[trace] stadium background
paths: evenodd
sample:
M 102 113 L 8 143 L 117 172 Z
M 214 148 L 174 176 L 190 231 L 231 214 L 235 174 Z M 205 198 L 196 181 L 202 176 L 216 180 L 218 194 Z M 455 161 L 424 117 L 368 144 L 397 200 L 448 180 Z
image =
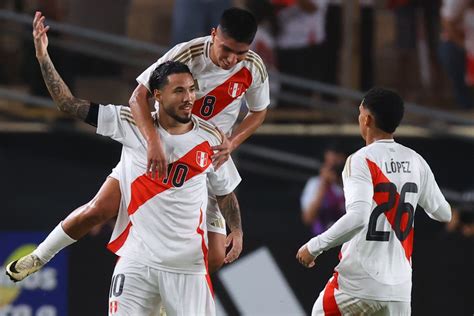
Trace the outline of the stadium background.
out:
M 358 75 L 362 70 L 341 68 L 340 77 L 350 77 L 338 86 L 289 79 L 299 85 L 307 84 L 317 94 L 330 94 L 336 98 L 303 97 L 274 93 L 276 101 L 294 102 L 293 106 L 273 106 L 264 125 L 234 156 L 244 180 L 238 190 L 245 232 L 242 259 L 220 271 L 213 279 L 220 310 L 230 315 L 287 315 L 308 314 L 315 299 L 326 283 L 337 261 L 337 249 L 318 259 L 318 267 L 310 270 L 301 267 L 294 258 L 298 247 L 312 235 L 302 223 L 299 198 L 306 179 L 317 172 L 324 148 L 335 142 L 343 145 L 349 153 L 363 146 L 356 125 L 356 107 L 360 98 Z M 47 1 L 4 1 L 0 13 L 0 54 L 1 58 L 0 79 L 0 192 L 2 199 L 0 231 L 0 264 L 5 263 L 15 237 L 34 232 L 49 232 L 69 211 L 91 199 L 118 159 L 120 148 L 118 144 L 93 134 L 89 128 L 58 113 L 47 98 L 35 59 L 30 34 L 31 13 L 35 6 L 54 3 Z M 92 11 L 93 1 L 70 1 L 62 3 L 67 12 L 58 24 L 50 23 L 57 34 L 50 42 L 52 59 L 76 96 L 100 102 L 126 103 L 134 85 L 134 77 L 168 46 L 173 1 L 104 1 Z M 390 71 L 396 48 L 393 39 L 393 13 L 382 4 L 376 3 L 375 83 L 406 91 L 409 104 L 404 128 L 400 129 L 398 141 L 415 149 L 426 158 L 451 202 L 461 209 L 463 221 L 472 222 L 473 196 L 474 120 L 472 111 L 460 111 L 453 104 L 448 82 L 440 76 L 441 86 L 426 87 L 419 83 L 401 87 L 397 78 L 408 74 Z M 415 222 L 414 268 L 412 309 L 414 315 L 473 315 L 473 235 L 447 231 L 444 225 L 432 221 L 421 211 L 417 211 Z M 105 248 L 111 230 L 106 227 L 67 249 L 64 263 L 51 264 L 61 275 L 60 284 L 66 284 L 64 300 L 47 289 L 39 294 L 21 284 L 16 288 L 0 276 L 0 315 L 41 315 L 34 306 L 30 314 L 24 306 L 35 300 L 46 302 L 51 299 L 68 310 L 67 315 L 102 315 L 106 312 L 109 287 L 115 259 Z M 20 308 L 14 300 L 6 300 L 12 292 L 22 293 Z M 271 77 L 285 82 L 285 77 L 272 72 Z M 357 54 L 353 54 L 352 62 L 357 65 Z M 341 64 L 348 65 L 343 53 Z M 412 70 L 419 73 L 421 66 Z M 356 36 L 350 32 L 343 36 Z

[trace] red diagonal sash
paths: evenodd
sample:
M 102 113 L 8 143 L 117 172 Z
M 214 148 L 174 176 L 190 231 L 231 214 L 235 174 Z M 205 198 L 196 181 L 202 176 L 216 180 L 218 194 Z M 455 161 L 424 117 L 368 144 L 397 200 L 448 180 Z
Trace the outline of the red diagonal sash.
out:
M 385 176 L 380 168 L 375 163 L 368 159 L 366 159 L 371 175 L 374 188 L 377 184 L 382 183 L 390 183 L 391 181 Z M 401 241 L 407 259 L 410 260 L 412 252 L 413 246 L 414 229 L 411 229 L 407 238 L 403 241 Z M 395 198 L 395 203 L 393 207 L 384 214 L 394 230 L 396 211 L 399 204 L 399 200 L 400 196 L 397 191 Z M 374 192 L 373 200 L 379 205 L 388 201 L 388 192 Z M 405 230 L 408 222 L 408 216 L 405 212 L 402 216 L 400 223 L 402 230 Z
M 192 112 L 194 114 L 205 120 L 208 120 L 220 113 L 222 111 L 237 98 L 244 93 L 250 86 L 252 82 L 252 77 L 251 72 L 246 68 L 244 67 L 229 78 L 223 83 L 219 85 L 203 97 L 195 101 Z
M 152 179 L 144 174 L 133 180 L 131 187 L 131 199 L 128 208 L 129 215 L 133 214 L 146 202 L 157 195 L 173 187 L 173 183 L 172 179 L 168 179 L 165 182 L 163 178 L 159 179 Z M 167 177 L 171 178 L 175 173 L 178 165 L 184 165 L 188 168 L 184 182 L 184 183 L 203 172 L 211 163 L 212 150 L 208 142 L 206 141 L 196 146 L 183 156 L 168 167 L 169 172 Z M 202 152 L 207 153 L 208 157 L 205 161 L 197 159 L 198 152 Z M 181 174 L 182 170 L 176 171 Z M 199 165 L 197 161 L 201 162 Z

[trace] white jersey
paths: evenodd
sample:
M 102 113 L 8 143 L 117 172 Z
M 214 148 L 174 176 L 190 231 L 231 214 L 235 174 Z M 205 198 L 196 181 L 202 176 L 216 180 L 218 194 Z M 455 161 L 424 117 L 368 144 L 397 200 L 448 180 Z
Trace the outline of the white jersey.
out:
M 237 119 L 240 109 L 242 98 L 244 98 L 250 111 L 262 111 L 270 104 L 268 75 L 264 64 L 259 56 L 252 51 L 248 51 L 246 59 L 238 63 L 231 70 L 225 70 L 214 64 L 210 58 L 210 50 L 212 45 L 211 36 L 206 36 L 176 45 L 141 74 L 137 79 L 138 83 L 142 84 L 150 90 L 149 83 L 150 76 L 157 66 L 169 60 L 184 62 L 189 68 L 195 80 L 196 90 L 196 99 L 192 112 L 203 120 L 210 121 L 225 133 L 229 132 Z
M 409 302 L 411 297 L 411 278 L 412 274 L 411 261 L 414 231 L 414 215 L 417 205 L 421 206 L 431 218 L 444 221 L 450 219 L 450 207 L 442 194 L 428 165 L 422 157 L 414 151 L 391 140 L 379 140 L 363 148 L 348 158 L 343 173 L 344 189 L 347 214 L 326 232 L 310 241 L 308 246 L 311 253 L 316 254 L 337 245 L 337 239 L 347 241 L 342 246 L 339 264 L 336 268 L 336 281 L 341 292 L 357 297 L 385 301 L 402 301 Z M 365 204 L 368 208 L 363 211 Z
M 190 274 L 206 274 L 207 248 L 206 210 L 208 198 L 208 182 L 211 193 L 220 196 L 231 193 L 239 183 L 241 179 L 231 158 L 217 172 L 213 167 L 211 159 L 212 152 L 211 147 L 220 143 L 221 139 L 217 130 L 208 123 L 193 116 L 192 121 L 194 125 L 192 131 L 179 135 L 171 135 L 162 128 L 156 127 L 169 158 L 168 175 L 160 180 L 153 180 L 145 175 L 147 159 L 146 143 L 134 121 L 133 121 L 129 107 L 109 105 L 99 107 L 99 112 L 97 133 L 111 138 L 123 144 L 121 160 L 119 164 L 122 201 L 116 225 L 108 248 L 118 255 L 132 259 L 140 258 L 141 262 L 148 266 L 165 271 Z

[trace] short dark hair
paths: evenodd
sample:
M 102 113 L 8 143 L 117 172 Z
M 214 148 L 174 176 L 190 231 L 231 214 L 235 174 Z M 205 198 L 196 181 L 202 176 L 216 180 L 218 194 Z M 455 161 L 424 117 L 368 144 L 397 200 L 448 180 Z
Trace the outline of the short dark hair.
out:
M 362 105 L 369 110 L 375 119 L 375 126 L 385 132 L 389 133 L 393 133 L 399 125 L 404 115 L 404 102 L 400 95 L 394 91 L 378 87 L 374 87 L 365 94 L 362 103 Z
M 189 73 L 192 77 L 192 74 L 188 66 L 183 63 L 175 61 L 166 61 L 158 66 L 153 72 L 149 80 L 150 91 L 154 91 L 156 89 L 160 90 L 169 83 L 168 77 L 173 74 L 185 73 Z
M 230 37 L 238 42 L 243 43 L 251 44 L 253 42 L 257 29 L 257 23 L 255 17 L 248 11 L 243 9 L 237 8 L 230 8 L 225 10 L 221 16 L 219 27 L 221 30 L 223 32 Z

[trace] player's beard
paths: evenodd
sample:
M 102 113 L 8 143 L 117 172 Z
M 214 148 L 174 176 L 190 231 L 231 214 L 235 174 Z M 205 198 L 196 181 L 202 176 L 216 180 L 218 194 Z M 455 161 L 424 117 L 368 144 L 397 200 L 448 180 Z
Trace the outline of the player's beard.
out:
M 190 111 L 189 115 L 185 114 L 180 115 L 178 114 L 179 108 L 179 106 L 176 110 L 176 108 L 169 107 L 164 107 L 165 112 L 171 117 L 175 120 L 179 122 L 185 124 L 190 122 L 191 121 L 191 117 L 192 115 Z

